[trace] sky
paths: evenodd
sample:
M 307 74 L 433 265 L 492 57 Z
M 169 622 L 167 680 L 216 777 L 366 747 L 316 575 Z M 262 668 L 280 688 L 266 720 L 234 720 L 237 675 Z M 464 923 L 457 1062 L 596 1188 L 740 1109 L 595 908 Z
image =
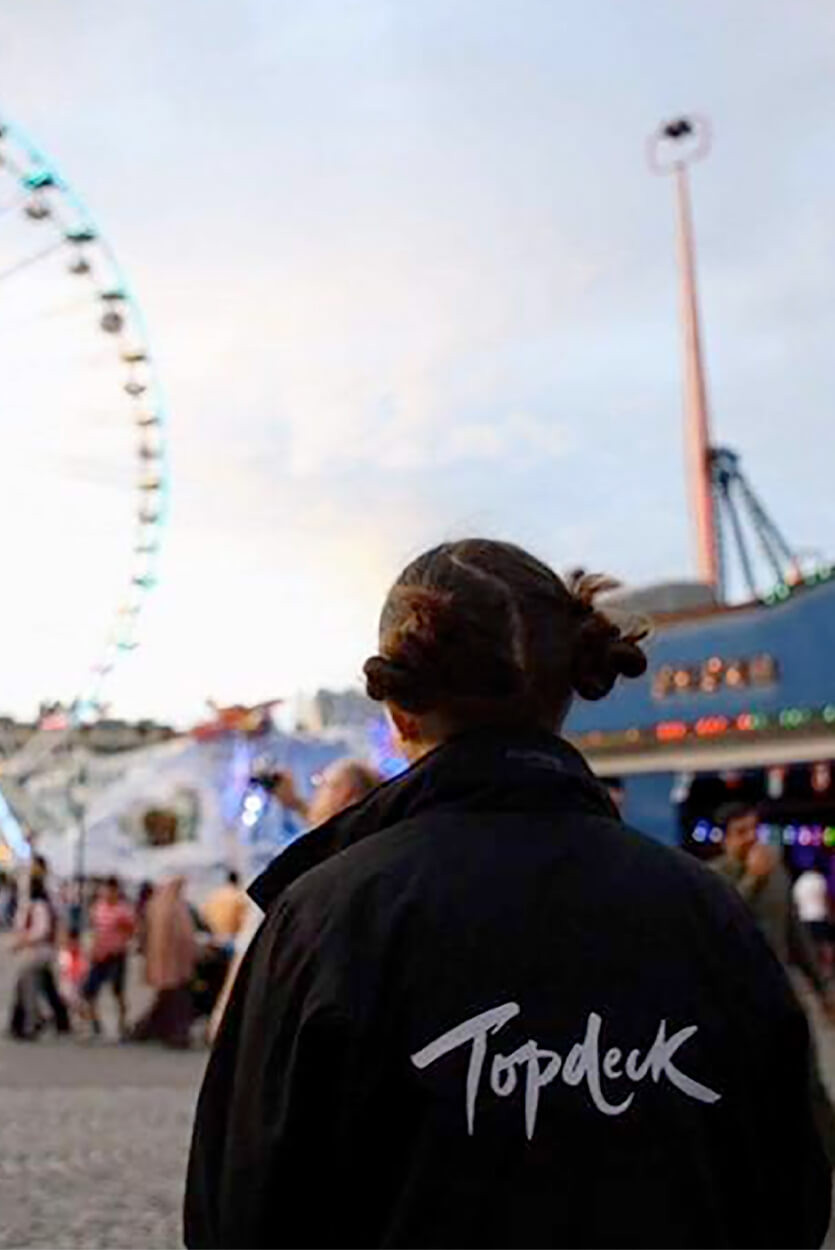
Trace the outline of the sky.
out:
M 631 584 L 694 574 L 684 475 L 671 186 L 647 171 L 644 140 L 661 120 L 691 110 L 711 117 L 714 149 L 692 176 L 714 437 L 743 451 L 748 474 L 795 544 L 832 553 L 835 341 L 835 11 L 813 0 L 585 0 L 147 0 L 132 6 L 92 0 L 5 0 L 0 10 L 0 113 L 16 120 L 51 155 L 107 232 L 143 306 L 170 413 L 171 506 L 159 587 L 149 600 L 139 647 L 113 675 L 107 694 L 115 713 L 193 721 L 210 698 L 243 702 L 358 682 L 386 589 L 406 560 L 436 541 L 479 533 L 524 543 L 558 567 L 605 569 Z M 126 574 L 131 532 L 133 440 L 111 365 L 58 264 L 0 283 L 0 498 L 5 500 L 0 627 L 0 711 L 28 714 L 42 697 L 71 697 L 99 649 Z M 25 228 L 0 216 L 0 269 Z

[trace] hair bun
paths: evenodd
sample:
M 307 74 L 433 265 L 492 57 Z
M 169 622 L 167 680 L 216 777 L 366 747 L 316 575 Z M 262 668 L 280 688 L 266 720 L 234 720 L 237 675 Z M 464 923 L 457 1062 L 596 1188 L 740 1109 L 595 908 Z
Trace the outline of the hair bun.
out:
M 416 676 L 401 664 L 377 654 L 365 662 L 363 669 L 366 680 L 366 691 L 369 698 L 379 702 L 390 701 L 409 711 L 419 711 L 420 698 L 416 698 Z
M 639 678 L 647 669 L 647 657 L 639 644 L 646 631 L 642 629 L 633 633 L 623 633 L 620 628 L 599 611 L 590 608 L 579 626 L 572 668 L 572 685 L 577 694 L 586 700 L 595 701 L 607 696 L 619 677 Z

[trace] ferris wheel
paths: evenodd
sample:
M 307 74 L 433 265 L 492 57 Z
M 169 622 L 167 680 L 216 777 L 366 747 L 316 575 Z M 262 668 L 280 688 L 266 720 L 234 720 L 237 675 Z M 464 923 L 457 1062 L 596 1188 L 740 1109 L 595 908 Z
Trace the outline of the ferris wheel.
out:
M 102 715 L 106 682 L 122 657 L 138 646 L 138 625 L 147 596 L 155 585 L 168 497 L 165 406 L 141 312 L 109 242 L 67 180 L 18 127 L 0 119 L 0 373 L 12 390 L 0 383 L 1 410 L 24 414 L 15 418 L 13 448 L 40 466 L 41 478 L 30 489 L 43 492 L 43 472 L 63 473 L 68 462 L 75 477 L 99 473 L 98 485 L 107 487 L 110 513 L 97 519 L 89 492 L 77 492 L 67 507 L 88 516 L 84 551 L 75 555 L 91 578 L 99 547 L 108 549 L 109 564 L 95 585 L 96 613 L 104 612 L 101 640 L 79 640 L 90 656 L 54 695 L 64 708 L 67 732 Z M 61 610 L 72 620 L 71 568 L 44 572 L 44 577 L 64 577 Z M 31 762 L 56 726 L 43 726 L 21 750 Z M 4 517 L 8 551 L 14 551 L 3 506 L 14 479 L 0 493 L 0 517 Z M 44 559 L 49 557 L 49 533 L 45 528 Z M 90 459 L 90 447 L 98 449 L 99 462 Z M 61 558 L 64 566 L 74 558 L 69 551 Z M 59 513 L 52 531 L 63 529 Z

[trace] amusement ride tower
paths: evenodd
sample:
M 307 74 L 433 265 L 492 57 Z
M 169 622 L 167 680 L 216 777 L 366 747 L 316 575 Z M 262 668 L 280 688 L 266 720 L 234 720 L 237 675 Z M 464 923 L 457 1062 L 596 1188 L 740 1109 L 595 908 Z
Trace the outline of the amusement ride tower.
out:
M 800 559 L 760 501 L 742 471 L 740 456 L 731 449 L 712 445 L 709 406 L 705 374 L 696 273 L 694 236 L 689 183 L 689 166 L 707 155 L 710 147 L 710 130 L 705 118 L 684 116 L 662 123 L 648 141 L 648 157 L 652 172 L 669 175 L 674 179 L 684 382 L 685 431 L 690 508 L 694 527 L 696 562 L 699 579 L 723 601 L 729 598 L 733 555 L 748 594 L 755 599 L 762 594 L 757 564 L 762 565 L 770 588 L 790 586 L 804 578 Z

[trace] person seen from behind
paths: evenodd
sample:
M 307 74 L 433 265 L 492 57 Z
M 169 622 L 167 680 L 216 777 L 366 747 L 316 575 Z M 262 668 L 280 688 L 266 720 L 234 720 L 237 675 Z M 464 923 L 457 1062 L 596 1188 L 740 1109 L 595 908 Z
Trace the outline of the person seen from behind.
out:
M 137 1042 L 158 1041 L 175 1048 L 186 1048 L 189 1044 L 193 1012 L 189 987 L 196 967 L 197 949 L 195 924 L 184 894 L 185 879 L 179 876 L 168 880 L 154 889 L 146 908 L 145 974 L 148 985 L 155 990 L 155 996 L 149 1009 L 131 1030 L 130 1039 Z
M 386 705 L 411 764 L 408 771 L 286 848 L 251 888 L 266 917 L 242 966 L 207 1069 L 196 1115 L 185 1204 L 185 1237 L 188 1247 L 410 1246 L 431 1247 L 812 1247 L 821 1243 L 829 1220 L 830 1176 L 809 1108 L 808 1027 L 782 972 L 736 895 L 702 865 L 625 827 L 580 754 L 560 735 L 574 696 L 596 700 L 647 669 L 638 626 L 618 626 L 596 603 L 608 580 L 578 575 L 564 582 L 547 565 L 512 544 L 475 539 L 436 546 L 405 568 L 383 606 L 378 651 L 365 665 L 368 694 Z M 327 1201 L 310 1202 L 312 1178 L 327 1177 Z
M 239 875 L 235 870 L 230 870 L 224 883 L 211 892 L 200 909 L 202 917 L 215 939 L 222 944 L 233 944 L 245 921 L 248 905 L 246 894 L 241 888 Z

